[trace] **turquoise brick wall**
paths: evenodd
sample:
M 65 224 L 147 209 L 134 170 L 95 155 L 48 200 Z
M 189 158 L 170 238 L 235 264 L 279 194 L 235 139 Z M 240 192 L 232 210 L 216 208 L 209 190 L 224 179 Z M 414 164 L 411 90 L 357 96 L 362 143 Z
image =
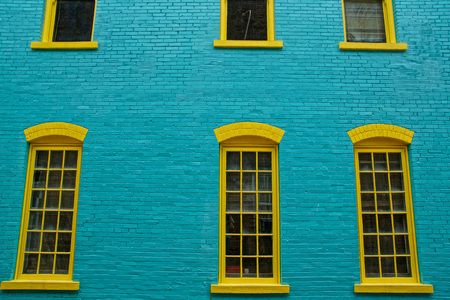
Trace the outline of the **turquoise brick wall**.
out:
M 89 129 L 84 143 L 75 255 L 74 280 L 81 281 L 78 292 L 0 292 L 0 299 L 334 299 L 444 299 L 450 296 L 450 205 L 449 138 L 450 6 L 448 2 L 395 0 L 397 41 L 409 44 L 406 52 L 339 51 L 338 43 L 344 40 L 341 2 L 328 0 L 308 1 L 275 0 L 276 38 L 284 42 L 284 49 L 215 49 L 212 41 L 219 38 L 219 1 L 181 1 L 120 0 L 98 1 L 94 33 L 99 49 L 92 51 L 37 51 L 30 48 L 30 41 L 40 41 L 45 0 L 3 0 L 0 12 L 0 89 L 1 93 L 0 128 L 0 229 L 0 281 L 11 280 L 14 275 L 29 147 L 22 131 L 36 124 L 59 121 L 77 124 Z M 240 296 L 210 295 L 210 284 L 217 284 L 218 236 L 219 146 L 212 130 L 224 125 L 244 121 L 267 123 L 286 131 L 279 150 L 282 282 L 290 285 L 291 293 L 287 295 Z M 353 284 L 360 283 L 353 146 L 346 132 L 356 127 L 375 123 L 393 124 L 415 131 L 409 153 L 412 181 L 416 233 L 422 283 L 434 284 L 435 293 L 431 295 L 365 295 L 353 293 Z

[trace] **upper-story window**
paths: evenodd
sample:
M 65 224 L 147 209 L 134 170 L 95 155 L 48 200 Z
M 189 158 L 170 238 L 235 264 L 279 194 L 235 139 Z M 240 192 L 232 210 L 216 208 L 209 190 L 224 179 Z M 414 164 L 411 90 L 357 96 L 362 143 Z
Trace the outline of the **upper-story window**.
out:
M 31 47 L 35 49 L 94 49 L 98 47 L 98 42 L 92 42 L 96 4 L 96 0 L 47 0 L 44 22 L 42 37 L 42 42 L 32 42 Z
M 214 41 L 214 47 L 241 48 L 281 48 L 283 45 L 282 41 L 275 41 L 274 1 L 275 0 L 221 0 L 221 13 L 220 40 Z
M 399 51 L 406 50 L 407 44 L 400 44 L 396 43 L 396 39 L 395 30 L 392 0 L 343 0 L 343 9 L 345 38 L 345 42 L 340 44 L 340 49 L 347 50 L 394 50 Z

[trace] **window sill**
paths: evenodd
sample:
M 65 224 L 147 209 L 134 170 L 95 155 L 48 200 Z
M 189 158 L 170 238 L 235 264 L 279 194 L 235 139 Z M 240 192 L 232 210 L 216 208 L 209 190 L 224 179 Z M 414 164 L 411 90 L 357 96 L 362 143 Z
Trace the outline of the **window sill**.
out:
M 98 49 L 98 42 L 95 42 L 91 41 L 89 42 L 31 42 L 31 47 L 32 49 L 43 50 L 85 50 Z
M 238 294 L 285 294 L 289 293 L 290 289 L 289 285 L 273 284 L 219 284 L 215 285 L 211 285 L 211 293 L 217 293 Z
M 283 41 L 260 41 L 228 40 L 215 40 L 214 43 L 214 47 L 219 48 L 282 48 L 283 46 Z
M 434 293 L 433 285 L 423 284 L 417 284 L 411 284 L 358 284 L 354 285 L 354 292 L 357 293 Z
M 48 280 L 12 280 L 10 281 L 5 281 L 1 282 L 0 290 L 4 290 L 79 290 L 79 282 L 70 281 Z
M 340 42 L 339 45 L 339 49 L 342 50 L 358 50 L 379 51 L 406 51 L 407 49 L 407 44 L 405 43 L 364 43 L 344 42 Z

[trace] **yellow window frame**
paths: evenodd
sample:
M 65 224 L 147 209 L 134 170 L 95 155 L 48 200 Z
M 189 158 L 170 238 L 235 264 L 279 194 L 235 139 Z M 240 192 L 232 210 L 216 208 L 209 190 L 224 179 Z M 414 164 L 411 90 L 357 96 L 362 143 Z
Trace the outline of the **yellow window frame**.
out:
M 339 42 L 339 50 L 357 50 L 380 51 L 403 51 L 407 50 L 407 43 L 397 43 L 396 38 L 394 16 L 392 0 L 382 0 L 384 19 L 386 39 L 386 43 L 369 43 L 351 42 L 347 42 L 345 8 L 345 1 L 347 0 L 342 0 L 342 10 L 343 18 L 344 34 L 345 42 Z
M 227 40 L 227 26 L 228 0 L 220 0 L 221 5 L 220 12 L 220 40 L 214 40 L 214 47 L 219 48 L 283 48 L 283 41 L 275 41 L 275 21 L 274 4 L 274 0 L 267 0 L 267 40 L 256 41 L 254 40 Z
M 30 144 L 27 172 L 24 197 L 24 201 L 18 250 L 14 279 L 10 281 L 5 281 L 1 282 L 0 289 L 5 290 L 79 290 L 79 282 L 73 281 L 73 273 L 77 214 L 82 152 L 82 145 L 88 130 L 80 126 L 58 122 L 37 125 L 29 128 L 24 131 L 27 140 Z M 70 257 L 68 265 L 68 274 L 23 274 L 23 268 L 30 212 L 30 208 L 33 180 L 34 176 L 36 155 L 37 151 L 77 151 L 77 161 L 73 208 L 68 210 L 72 212 L 72 227 L 71 234 Z M 57 253 L 56 247 L 54 252 L 45 252 L 39 247 L 38 253 Z M 60 212 L 66 210 L 59 207 L 56 211 Z M 43 211 L 46 211 L 45 205 L 43 203 Z M 46 186 L 45 192 L 51 189 Z M 62 191 L 62 186 L 57 190 Z M 68 168 L 72 171 L 76 169 Z M 57 229 L 56 232 L 62 232 Z M 42 236 L 40 242 L 42 244 Z
M 98 49 L 98 42 L 92 41 L 94 33 L 94 29 L 95 19 L 97 4 L 97 0 L 95 0 L 95 4 L 92 28 L 91 41 L 62 42 L 53 42 L 53 35 L 55 23 L 57 0 L 46 0 L 44 22 L 41 42 L 31 42 L 31 49 L 52 50 L 50 49 L 59 50 L 81 50 Z
M 414 218 L 408 152 L 408 145 L 411 143 L 414 132 L 398 126 L 381 124 L 372 124 L 356 128 L 348 132 L 349 136 L 354 144 L 354 155 L 357 199 L 358 227 L 360 258 L 361 284 L 355 284 L 354 289 L 355 293 L 434 293 L 433 286 L 429 284 L 424 284 L 420 283 L 419 268 L 417 254 L 417 246 L 415 237 Z M 401 154 L 403 180 L 407 223 L 408 228 L 409 252 L 411 264 L 411 277 L 382 277 L 380 268 L 380 277 L 374 278 L 366 277 L 365 266 L 364 240 L 363 223 L 362 217 L 363 213 L 362 208 L 360 175 L 359 162 L 359 153 L 396 153 Z M 384 234 L 395 236 L 396 232 Z M 388 194 L 391 196 L 393 192 L 390 188 Z M 383 257 L 379 250 L 377 257 Z M 380 234 L 378 226 L 376 235 Z M 396 213 L 391 209 L 391 214 Z M 395 254 L 395 258 L 398 255 L 403 256 L 400 254 Z M 376 210 L 376 217 L 378 214 L 378 210 Z M 372 173 L 377 173 L 374 169 Z

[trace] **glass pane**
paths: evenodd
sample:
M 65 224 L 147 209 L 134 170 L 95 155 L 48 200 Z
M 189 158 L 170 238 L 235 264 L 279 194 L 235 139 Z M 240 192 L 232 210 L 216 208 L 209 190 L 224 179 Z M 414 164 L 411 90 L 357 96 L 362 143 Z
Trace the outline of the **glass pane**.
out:
M 76 169 L 77 167 L 77 163 L 78 151 L 66 151 L 65 157 L 64 168 L 67 169 Z
M 48 191 L 47 194 L 46 205 L 46 209 L 58 209 L 59 207 L 59 191 Z
M 43 189 L 46 187 L 46 183 L 47 171 L 34 171 L 33 185 L 31 186 L 34 188 L 39 188 Z
M 389 153 L 389 165 L 390 171 L 402 171 L 402 167 L 401 154 L 399 153 Z
M 362 215 L 363 225 L 363 233 L 377 233 L 376 222 L 376 215 L 372 214 L 364 214 Z
M 392 255 L 394 254 L 393 247 L 393 236 L 391 235 L 381 235 L 379 236 L 380 248 L 380 254 L 383 255 Z
M 373 180 L 373 174 L 371 173 L 360 173 L 360 179 L 361 191 L 374 191 Z
M 394 191 L 404 191 L 403 174 L 401 173 L 392 173 L 390 174 L 391 184 L 391 190 Z
M 227 152 L 226 155 L 227 155 L 226 162 L 226 170 L 240 170 L 240 153 L 238 152 Z
M 62 231 L 70 231 L 72 230 L 72 226 L 73 212 L 60 212 L 59 226 L 59 230 Z
M 397 255 L 406 254 L 410 254 L 409 245 L 409 240 L 407 235 L 399 235 L 395 236 L 395 243 L 396 253 Z
M 63 151 L 51 151 L 50 156 L 50 164 L 49 168 L 52 169 L 62 169 Z
M 390 204 L 390 198 L 388 193 L 377 193 L 377 206 L 378 212 L 389 212 L 391 211 Z
M 244 258 L 242 259 L 243 265 L 243 277 L 256 277 L 256 258 Z
M 40 258 L 39 273 L 40 274 L 52 274 L 53 272 L 53 267 L 54 255 L 52 254 L 42 254 Z
M 243 221 L 243 233 L 247 234 L 251 234 L 256 233 L 256 215 L 252 214 L 249 215 L 245 214 L 246 215 L 242 215 Z
M 344 2 L 345 10 L 346 30 L 347 42 L 357 42 L 380 43 L 385 43 L 386 41 L 383 9 L 381 0 L 376 1 L 370 0 L 347 0 Z
M 226 260 L 226 277 L 240 277 L 240 258 L 232 257 L 227 257 Z
M 71 244 L 71 233 L 58 233 L 58 237 L 57 250 L 59 252 L 70 252 Z
M 410 257 L 398 257 L 396 258 L 397 262 L 397 277 L 412 277 L 410 261 Z
M 63 188 L 66 189 L 73 189 L 75 188 L 76 178 L 76 171 L 64 171 L 63 184 Z
M 226 255 L 240 255 L 240 236 L 226 236 Z
M 73 209 L 74 205 L 74 191 L 62 191 L 61 204 L 61 209 Z
M 43 237 L 41 249 L 42 252 L 53 252 L 55 251 L 56 237 L 56 233 L 54 232 L 44 232 L 43 235 Z
M 273 276 L 273 259 L 271 258 L 259 258 L 259 277 L 262 278 L 272 278 Z
M 39 251 L 41 234 L 40 232 L 29 232 L 28 231 L 27 236 L 25 251 Z
M 375 212 L 375 208 L 374 195 L 373 193 L 364 193 L 362 194 L 361 195 L 361 201 L 362 211 L 365 212 Z
M 381 257 L 381 261 L 382 277 L 395 277 L 395 272 L 394 257 Z
M 372 166 L 371 153 L 359 153 L 359 167 L 360 171 L 372 171 Z
M 392 196 L 393 207 L 393 211 L 398 212 L 402 212 L 406 211 L 405 200 L 405 194 L 403 193 L 393 193 Z
M 386 154 L 384 153 L 374 153 L 373 155 L 374 159 L 374 163 L 375 171 L 387 171 L 387 161 Z
M 226 190 L 229 191 L 240 191 L 240 173 L 236 172 L 227 172 L 226 175 Z
M 392 233 L 392 228 L 391 215 L 378 215 L 378 220 L 379 232 L 382 233 Z
M 226 211 L 229 212 L 240 212 L 240 194 L 236 193 L 226 193 Z
M 37 254 L 25 254 L 24 258 L 23 273 L 24 274 L 37 274 L 37 267 L 39 255 Z
M 44 225 L 44 230 L 56 230 L 57 226 L 58 211 L 47 211 L 45 212 Z
M 388 173 L 377 173 L 375 174 L 376 190 L 379 191 L 389 191 Z
M 364 255 L 378 255 L 378 247 L 377 236 L 373 235 L 369 236 L 364 236 Z
M 242 155 L 242 170 L 256 170 L 256 152 L 243 152 Z
M 256 212 L 256 194 L 254 193 L 244 193 L 242 194 L 243 200 L 243 208 L 242 208 L 244 212 Z
M 258 152 L 258 170 L 272 170 L 271 165 L 271 152 Z
M 68 274 L 69 269 L 70 255 L 56 255 L 55 272 L 55 274 Z
M 256 255 L 256 246 L 257 248 L 256 241 L 256 236 L 243 236 L 243 245 L 242 252 L 243 250 L 243 255 Z
M 408 232 L 408 228 L 407 223 L 406 214 L 395 214 L 394 217 L 394 229 L 396 233 L 406 233 Z
M 259 212 L 272 212 L 272 194 L 270 193 L 259 193 L 258 195 L 259 199 L 258 200 L 259 208 Z
M 259 255 L 272 255 L 273 253 L 273 249 L 272 236 L 259 236 Z
M 272 191 L 272 174 L 270 173 L 259 173 L 258 176 L 258 190 L 261 191 Z
M 59 189 L 61 185 L 61 171 L 49 171 L 49 177 L 48 184 L 48 188 L 55 189 Z
M 260 214 L 259 217 L 259 233 L 261 234 L 268 233 L 268 234 L 272 233 L 272 215 L 268 214 Z
M 366 257 L 365 260 L 365 269 L 366 277 L 370 278 L 379 277 L 380 277 L 379 262 L 378 258 L 374 257 Z
M 58 0 L 57 2 L 53 40 L 54 42 L 74 41 L 91 41 L 93 25 L 95 2 L 94 0 L 82 0 L 78 1 L 70 0 Z
M 36 151 L 35 168 L 38 169 L 46 169 L 48 164 L 48 151 Z
M 28 230 L 41 230 L 42 220 L 42 211 L 30 211 L 30 215 L 29 219 Z
M 244 191 L 256 191 L 256 173 L 252 172 L 248 173 L 243 173 L 242 176 L 243 176 L 242 189 Z
M 226 217 L 226 233 L 240 233 L 240 215 L 236 214 L 227 214 Z
M 266 8 L 267 2 L 259 0 L 227 0 L 227 40 L 267 40 L 267 15 Z
M 31 203 L 30 208 L 33 209 L 42 209 L 44 204 L 44 198 L 45 192 L 43 191 L 33 191 L 32 194 L 31 199 Z

